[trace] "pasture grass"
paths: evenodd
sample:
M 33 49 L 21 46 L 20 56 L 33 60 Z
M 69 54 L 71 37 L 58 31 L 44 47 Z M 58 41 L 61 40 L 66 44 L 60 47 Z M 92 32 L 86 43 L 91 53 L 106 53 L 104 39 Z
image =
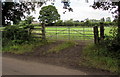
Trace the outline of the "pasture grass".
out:
M 82 40 L 85 39 L 83 40 L 88 39 L 86 40 L 90 39 L 93 39 L 93 32 L 92 28 L 88 27 L 85 28 L 81 27 L 57 27 L 53 26 L 55 27 L 46 27 L 46 33 L 47 39 L 52 39 L 61 40 L 65 39 L 63 40 Z M 36 33 L 42 33 L 39 31 L 33 31 Z M 37 26 L 36 28 L 38 28 Z

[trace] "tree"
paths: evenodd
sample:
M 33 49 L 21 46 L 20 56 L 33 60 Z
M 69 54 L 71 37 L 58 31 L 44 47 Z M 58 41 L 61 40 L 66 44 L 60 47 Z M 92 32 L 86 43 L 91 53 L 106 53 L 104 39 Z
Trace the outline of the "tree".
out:
M 55 26 L 60 26 L 64 25 L 63 22 L 63 20 L 58 20 L 55 24 Z
M 13 1 L 9 2 L 4 2 L 7 0 L 0 0 L 0 3 L 2 3 L 2 25 L 4 26 L 8 25 L 12 20 L 13 24 L 20 23 L 18 22 L 22 19 L 20 18 L 25 18 L 24 13 L 27 12 L 25 13 L 30 14 L 31 9 L 33 11 L 35 11 L 35 9 L 36 3 L 38 7 L 41 7 L 44 3 L 45 5 L 48 0 L 42 0 L 41 2 L 41 0 L 38 2 L 28 2 L 23 0 L 23 2 L 21 2 L 20 0 L 16 0 L 20 2 L 11 2 Z M 69 7 L 70 8 L 66 8 L 70 11 L 73 11 L 73 9 Z M 53 0 L 50 0 L 52 5 L 54 5 L 53 1 L 54 2 L 54 0 L 52 1 Z M 63 1 L 64 5 L 65 5 L 65 4 Z
M 109 17 L 107 17 L 106 20 L 106 22 L 111 22 L 111 18 Z
M 91 24 L 90 20 L 88 18 L 86 19 L 85 20 L 84 25 L 86 26 L 90 26 Z
M 18 22 L 20 23 L 16 25 L 21 26 L 26 29 L 28 29 L 26 28 L 32 29 L 35 27 L 31 24 L 34 18 L 33 16 L 27 16 L 25 20 Z
M 42 7 L 40 11 L 40 15 L 39 18 L 38 18 L 41 23 L 45 23 L 50 24 L 54 22 L 55 22 L 60 19 L 60 15 L 59 15 L 57 10 L 55 6 L 50 5 Z
M 74 24 L 74 23 L 73 19 L 69 19 L 71 20 L 65 20 L 64 23 L 65 26 L 73 26 Z
M 18 2 L 20 3 L 16 2 L 2 2 L 2 25 L 5 26 L 9 23 L 11 22 L 9 21 L 13 21 L 13 24 L 20 23 L 18 22 L 22 19 L 20 18 L 25 18 L 24 13 L 30 14 L 30 11 L 35 11 L 35 4 L 39 5 L 37 6 L 42 6 L 43 3 L 41 2 L 31 3 L 33 2 Z
M 104 16 L 103 18 L 101 18 L 100 22 L 101 20 L 101 22 L 105 22 Z
M 27 16 L 25 21 L 26 21 L 27 24 L 31 24 L 33 22 L 33 18 L 34 19 L 36 18 L 32 16 Z

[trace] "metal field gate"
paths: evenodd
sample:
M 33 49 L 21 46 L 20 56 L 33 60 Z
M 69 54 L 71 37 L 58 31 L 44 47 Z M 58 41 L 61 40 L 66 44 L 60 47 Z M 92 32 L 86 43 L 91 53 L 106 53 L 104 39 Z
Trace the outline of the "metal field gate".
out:
M 94 38 L 93 27 L 70 27 L 66 26 L 68 27 L 46 27 L 46 31 L 45 29 L 46 33 L 46 37 L 47 39 L 56 40 L 93 40 Z

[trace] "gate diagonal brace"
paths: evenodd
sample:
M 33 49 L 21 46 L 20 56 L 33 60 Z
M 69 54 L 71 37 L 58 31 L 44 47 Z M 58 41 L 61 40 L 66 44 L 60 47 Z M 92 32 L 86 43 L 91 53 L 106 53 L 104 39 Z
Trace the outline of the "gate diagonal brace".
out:
M 86 34 L 81 33 L 78 31 L 73 29 L 73 31 L 79 32 L 79 34 L 84 35 L 90 39 L 92 39 L 88 36 L 86 36 Z

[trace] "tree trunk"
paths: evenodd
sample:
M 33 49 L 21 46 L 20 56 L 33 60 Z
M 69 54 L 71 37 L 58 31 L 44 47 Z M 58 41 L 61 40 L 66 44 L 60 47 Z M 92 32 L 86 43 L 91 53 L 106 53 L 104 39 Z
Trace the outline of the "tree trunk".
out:
M 45 23 L 42 23 L 42 39 L 45 40 L 46 40 L 45 29 Z

